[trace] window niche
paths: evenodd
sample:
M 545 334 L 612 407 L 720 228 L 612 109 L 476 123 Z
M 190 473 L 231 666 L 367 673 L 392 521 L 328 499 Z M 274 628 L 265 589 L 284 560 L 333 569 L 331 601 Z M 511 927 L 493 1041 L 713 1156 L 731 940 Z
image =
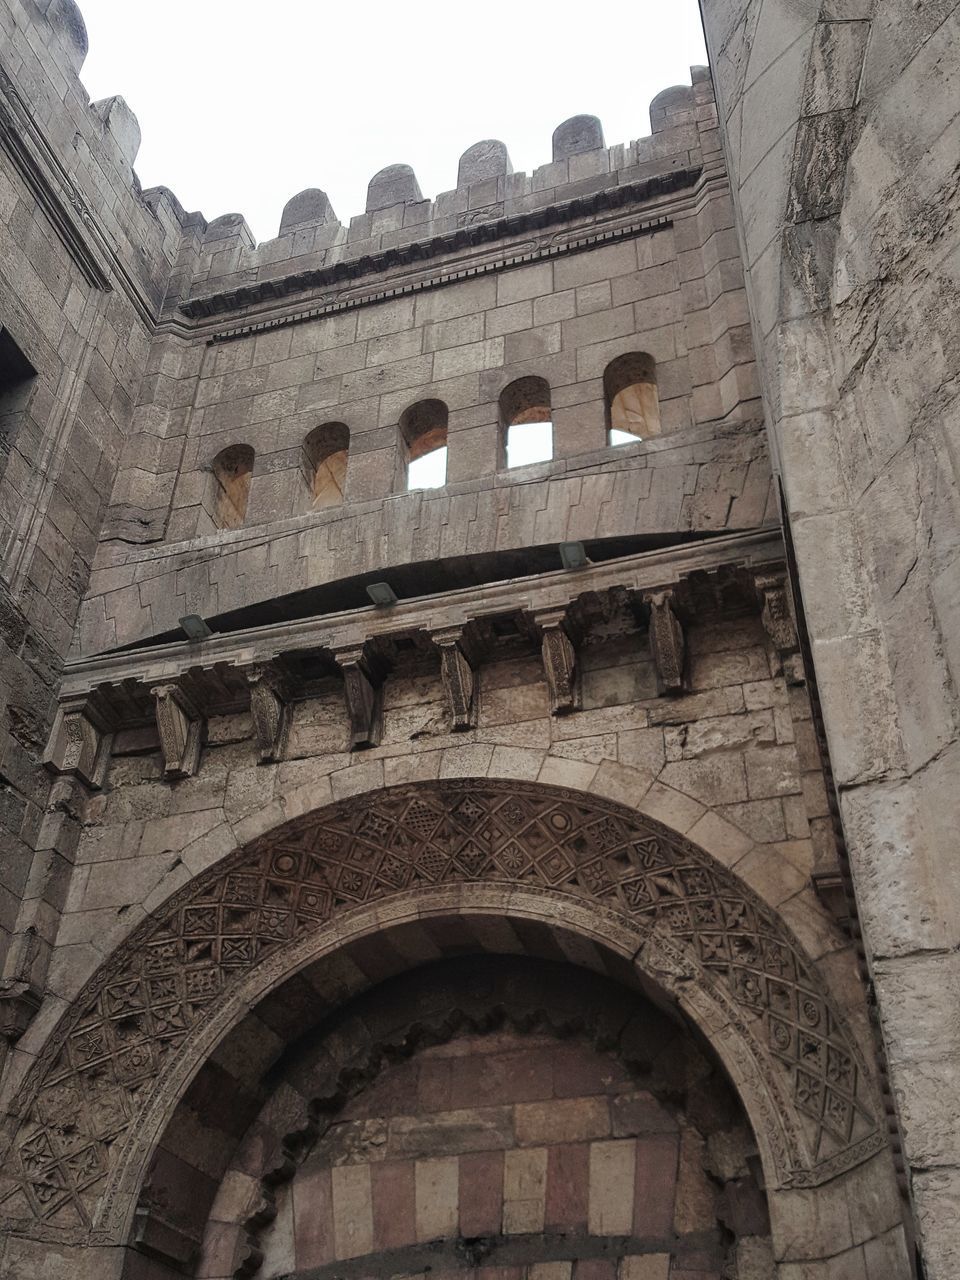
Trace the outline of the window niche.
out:
M 212 463 L 213 491 L 212 517 L 217 529 L 235 529 L 242 525 L 246 514 L 255 456 L 253 448 L 247 445 L 237 444 L 228 447 L 217 454 Z
M 660 434 L 660 414 L 656 380 L 655 362 L 652 357 L 644 353 L 627 353 L 617 358 L 608 365 L 604 373 L 607 437 L 609 445 L 634 443 Z
M 23 353 L 7 329 L 0 327 L 0 475 L 5 471 L 8 459 L 16 445 L 37 371 Z
M 303 447 L 303 471 L 311 497 L 311 509 L 316 510 L 329 509 L 343 504 L 345 486 L 350 434 L 347 426 L 340 422 L 330 422 L 317 427 L 307 435 Z
M 408 491 L 441 487 L 446 483 L 448 408 L 441 400 L 429 399 L 410 406 L 401 416 L 399 427 L 404 458 L 404 473 L 402 487 Z
M 502 391 L 499 399 L 503 464 L 509 469 L 553 459 L 553 431 L 550 387 L 544 378 L 529 376 L 514 381 Z

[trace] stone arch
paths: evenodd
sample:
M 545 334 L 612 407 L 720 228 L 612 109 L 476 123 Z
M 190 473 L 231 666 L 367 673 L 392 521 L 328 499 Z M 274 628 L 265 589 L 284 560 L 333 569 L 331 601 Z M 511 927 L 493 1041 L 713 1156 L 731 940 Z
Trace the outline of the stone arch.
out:
M 627 443 L 632 439 L 641 440 L 660 434 L 660 412 L 657 388 L 656 363 L 647 353 L 629 352 L 617 357 L 606 366 L 603 376 L 605 408 L 608 444 Z
M 460 1229 L 435 1242 L 453 1265 L 472 1239 L 477 1261 L 489 1267 L 504 1246 L 547 1258 L 559 1247 L 569 1257 L 591 1256 L 591 1246 L 620 1249 L 643 1237 L 643 1249 L 698 1259 L 708 1271 L 703 1247 L 733 1263 L 734 1254 L 769 1258 L 769 1231 L 752 1132 L 731 1086 L 706 1044 L 696 1042 L 683 1020 L 647 1001 L 636 973 L 600 948 L 566 954 L 561 935 L 541 936 L 532 930 L 510 954 L 445 956 L 394 976 L 376 975 L 376 983 L 310 1030 L 271 1071 L 266 1101 L 236 1146 L 209 1211 L 197 1274 L 210 1279 L 274 1275 L 291 1261 L 293 1197 L 298 1199 L 297 1222 L 310 1221 L 296 1252 L 296 1269 L 305 1270 L 335 1256 L 331 1146 L 337 1163 L 367 1164 L 365 1147 L 394 1186 L 416 1158 L 442 1156 L 455 1165 Z M 528 1147 L 540 1147 L 547 1236 L 522 1239 L 530 1224 L 516 1221 L 502 1175 L 506 1153 L 523 1160 Z M 418 1237 L 409 1208 L 388 1194 L 379 1203 L 393 1218 L 382 1242 L 388 1252 L 364 1266 L 400 1274 Z M 589 1154 L 628 1156 L 620 1162 L 615 1229 L 609 1222 L 609 1190 L 587 1196 Z M 360 945 L 355 961 L 377 969 L 376 951 Z M 636 1168 L 635 1223 L 623 1222 L 624 1203 L 633 1197 Z M 677 1231 L 687 1242 L 671 1238 L 673 1218 L 684 1217 Z M 314 1197 L 317 1168 L 326 1187 Z
M 350 438 L 349 428 L 343 422 L 327 422 L 316 427 L 305 437 L 302 448 L 302 470 L 309 494 L 311 509 L 324 510 L 342 505 L 347 473 Z
M 508 384 L 499 395 L 499 407 L 501 430 L 500 455 L 502 464 L 509 468 L 530 462 L 549 461 L 553 455 L 553 436 L 550 386 L 546 379 L 533 375 L 527 375 Z
M 220 451 L 211 463 L 212 482 L 210 503 L 212 520 L 217 528 L 226 530 L 238 528 L 243 524 L 246 515 L 255 458 L 255 452 L 252 446 L 245 444 L 233 444 Z
M 446 404 L 438 398 L 419 400 L 404 410 L 399 419 L 399 432 L 401 447 L 401 468 L 402 488 L 438 487 L 445 484 L 449 410 Z M 436 474 L 418 471 L 415 465 L 432 455 L 436 466 Z
M 156 918 L 142 923 L 93 978 L 42 1051 L 23 1095 L 22 1119 L 0 1195 L 0 1211 L 26 1233 L 116 1244 L 126 1239 L 147 1159 L 184 1091 L 203 1063 L 262 999 L 312 962 L 338 952 L 351 939 L 420 918 L 515 918 L 538 922 L 579 939 L 601 944 L 639 972 L 703 1030 L 740 1092 L 761 1148 L 768 1188 L 777 1191 L 818 1186 L 864 1163 L 885 1144 L 866 1063 L 818 975 L 776 913 L 724 867 L 688 840 L 623 805 L 544 785 L 475 779 L 452 779 L 399 787 L 306 813 L 246 845 L 173 896 Z

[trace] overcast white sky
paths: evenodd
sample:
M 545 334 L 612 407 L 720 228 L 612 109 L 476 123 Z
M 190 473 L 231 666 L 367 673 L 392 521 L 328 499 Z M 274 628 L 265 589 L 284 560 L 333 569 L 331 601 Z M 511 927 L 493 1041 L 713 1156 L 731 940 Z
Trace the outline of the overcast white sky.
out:
M 382 166 L 411 163 L 427 198 L 455 186 L 459 155 L 474 142 L 491 137 L 505 141 L 515 170 L 528 171 L 550 160 L 551 133 L 558 123 L 579 112 L 600 116 L 608 146 L 649 133 L 648 101 L 664 87 L 689 81 L 689 65 L 706 62 L 696 0 L 600 0 L 574 5 L 493 0 L 474 5 L 437 0 L 370 0 L 331 4 L 317 0 L 170 0 L 152 5 L 136 0 L 79 0 L 89 31 L 90 51 L 81 76 L 93 99 L 122 94 L 139 118 L 143 139 L 136 167 L 143 186 L 169 186 L 188 210 L 200 209 L 208 220 L 228 212 L 242 212 L 260 241 L 276 236 L 282 206 L 306 186 L 324 188 L 342 222 L 363 211 L 367 182 Z

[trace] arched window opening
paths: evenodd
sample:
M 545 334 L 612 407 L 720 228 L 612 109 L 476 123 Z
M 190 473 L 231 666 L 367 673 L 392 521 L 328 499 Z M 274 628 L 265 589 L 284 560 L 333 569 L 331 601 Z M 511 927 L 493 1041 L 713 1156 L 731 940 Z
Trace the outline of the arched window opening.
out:
M 247 445 L 237 444 L 223 450 L 213 459 L 212 470 L 215 486 L 213 509 L 213 520 L 219 529 L 232 529 L 239 527 L 245 519 L 255 455 L 253 448 Z
M 345 424 L 338 422 L 322 424 L 308 434 L 303 444 L 303 464 L 305 477 L 311 492 L 313 509 L 320 510 L 341 505 L 343 501 L 349 445 L 349 430 Z
M 660 431 L 660 416 L 654 359 L 644 353 L 628 353 L 617 358 L 607 366 L 604 375 L 604 384 L 608 437 L 608 444 L 613 445 L 631 443 L 658 435 Z
M 448 409 L 442 401 L 432 399 L 419 402 L 405 410 L 400 420 L 400 432 L 405 451 L 406 471 L 406 486 L 407 491 L 442 487 L 446 482 Z
M 549 384 L 543 378 L 532 376 L 517 380 L 504 389 L 500 396 L 500 411 L 503 434 L 503 453 L 505 465 L 509 469 L 534 463 L 552 460 L 553 454 L 553 431 Z

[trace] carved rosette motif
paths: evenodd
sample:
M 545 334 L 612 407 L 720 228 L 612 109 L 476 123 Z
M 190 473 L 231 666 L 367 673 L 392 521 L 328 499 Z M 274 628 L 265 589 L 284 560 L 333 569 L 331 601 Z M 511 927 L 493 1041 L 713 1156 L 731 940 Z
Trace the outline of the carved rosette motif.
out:
M 270 956 L 271 964 L 325 923 L 378 900 L 439 885 L 468 882 L 520 887 L 570 902 L 571 919 L 584 907 L 641 926 L 658 958 L 692 984 L 717 989 L 775 1095 L 793 1100 L 785 1125 L 802 1136 L 781 1174 L 786 1185 L 813 1185 L 860 1161 L 884 1142 L 858 1050 L 797 943 L 775 914 L 726 869 L 684 839 L 616 804 L 538 785 L 459 779 L 391 789 L 302 816 L 254 842 L 194 881 L 172 899 L 163 917 L 142 925 L 87 986 L 39 1058 L 15 1147 L 0 1175 L 0 1214 L 44 1230 L 89 1231 L 125 1141 L 133 1141 L 136 1117 L 162 1091 L 164 1067 L 183 1057 L 191 1039 L 229 1002 L 231 990 Z

